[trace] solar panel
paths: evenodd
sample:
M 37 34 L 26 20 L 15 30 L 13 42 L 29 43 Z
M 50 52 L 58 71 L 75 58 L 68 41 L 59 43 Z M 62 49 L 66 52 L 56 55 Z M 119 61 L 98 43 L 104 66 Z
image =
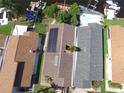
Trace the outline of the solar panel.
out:
M 47 52 L 56 52 L 56 47 L 58 34 L 58 28 L 51 28 L 50 30 L 48 42 Z

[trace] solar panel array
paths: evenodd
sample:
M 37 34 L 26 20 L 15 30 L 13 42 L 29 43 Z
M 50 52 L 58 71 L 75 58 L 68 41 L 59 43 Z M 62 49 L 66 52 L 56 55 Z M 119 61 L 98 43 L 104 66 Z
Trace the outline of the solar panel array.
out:
M 48 42 L 47 52 L 56 52 L 57 39 L 58 35 L 58 28 L 51 28 L 50 30 Z

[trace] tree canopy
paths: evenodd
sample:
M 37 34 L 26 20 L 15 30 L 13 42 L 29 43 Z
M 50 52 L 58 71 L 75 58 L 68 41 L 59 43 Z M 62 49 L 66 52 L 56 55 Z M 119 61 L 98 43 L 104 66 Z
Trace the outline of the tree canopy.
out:
M 79 24 L 79 19 L 78 21 L 79 17 L 78 19 L 80 12 L 80 8 L 77 3 L 75 3 L 71 5 L 69 10 L 67 11 L 59 12 L 57 17 L 57 21 L 62 23 L 66 23 L 70 24 L 75 25 L 75 26 Z
M 56 13 L 57 15 L 58 9 L 58 8 L 56 4 L 51 4 L 51 5 L 44 9 L 43 12 L 46 16 L 51 17 L 55 17 Z
M 79 15 L 80 11 L 80 8 L 78 4 L 77 3 L 73 3 L 75 4 L 72 4 L 69 10 L 69 12 L 70 14 L 76 16 L 74 15 Z
M 69 25 L 70 21 L 71 15 L 66 11 L 62 12 L 59 12 L 57 17 L 57 21 L 63 23 L 68 23 Z

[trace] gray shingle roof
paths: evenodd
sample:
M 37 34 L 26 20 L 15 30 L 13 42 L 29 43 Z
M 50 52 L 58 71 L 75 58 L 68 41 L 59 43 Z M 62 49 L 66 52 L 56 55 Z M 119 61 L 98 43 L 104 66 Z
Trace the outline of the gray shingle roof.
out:
M 82 51 L 78 52 L 77 57 L 76 69 L 73 85 L 76 87 L 90 88 L 91 86 L 92 81 L 95 80 L 102 80 L 103 74 L 103 56 L 102 39 L 102 26 L 98 24 L 93 23 L 91 24 L 87 25 L 89 26 L 81 27 L 77 28 L 78 38 L 78 47 L 82 49 L 80 50 Z

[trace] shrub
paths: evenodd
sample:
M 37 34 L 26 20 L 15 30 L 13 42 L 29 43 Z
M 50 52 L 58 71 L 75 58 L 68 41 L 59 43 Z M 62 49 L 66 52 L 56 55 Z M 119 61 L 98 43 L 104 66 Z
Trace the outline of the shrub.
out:
M 69 10 L 69 13 L 72 15 L 79 15 L 80 13 L 80 8 L 78 4 L 77 3 L 73 3 L 75 4 L 72 4 Z
M 57 21 L 61 23 L 68 23 L 69 24 L 71 19 L 71 15 L 66 11 L 62 12 L 59 12 L 57 17 Z
M 94 89 L 96 89 L 100 88 L 100 87 L 102 83 L 102 81 L 92 81 L 92 85 Z
M 49 17 L 55 17 L 58 11 L 58 8 L 56 4 L 51 4 L 51 5 L 44 9 L 43 11 L 44 15 L 48 16 Z

